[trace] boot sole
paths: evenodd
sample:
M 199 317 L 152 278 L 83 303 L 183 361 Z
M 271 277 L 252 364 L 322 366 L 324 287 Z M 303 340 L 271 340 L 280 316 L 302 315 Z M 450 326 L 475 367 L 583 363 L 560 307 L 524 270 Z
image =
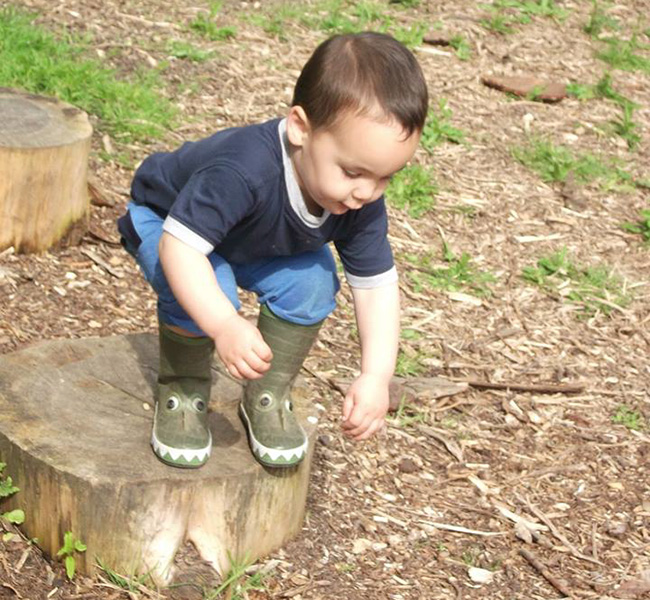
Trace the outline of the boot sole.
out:
M 208 445 L 202 449 L 174 448 L 166 445 L 158 440 L 154 432 L 152 432 L 151 445 L 155 455 L 164 463 L 170 466 L 189 469 L 198 468 L 204 465 L 210 457 L 212 444 L 212 438 L 210 434 L 210 440 Z
M 255 459 L 264 466 L 276 468 L 289 468 L 297 466 L 305 457 L 308 449 L 308 439 L 300 446 L 290 449 L 275 449 L 267 447 L 260 443 L 255 437 L 253 433 L 251 424 L 244 408 L 243 403 L 239 404 L 239 414 L 246 429 L 250 448 Z

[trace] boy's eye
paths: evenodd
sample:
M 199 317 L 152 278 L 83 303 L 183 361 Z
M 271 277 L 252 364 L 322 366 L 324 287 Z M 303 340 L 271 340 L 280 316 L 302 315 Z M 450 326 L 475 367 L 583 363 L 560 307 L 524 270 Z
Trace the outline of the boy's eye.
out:
M 348 177 L 351 178 L 356 178 L 360 177 L 360 173 L 354 172 L 355 171 L 350 171 L 346 169 L 343 169 L 344 174 Z

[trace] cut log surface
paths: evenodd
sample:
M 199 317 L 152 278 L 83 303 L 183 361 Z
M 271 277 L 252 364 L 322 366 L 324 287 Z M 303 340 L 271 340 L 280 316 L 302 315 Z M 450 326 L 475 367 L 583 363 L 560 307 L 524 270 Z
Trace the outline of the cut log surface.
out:
M 17 251 L 28 252 L 45 250 L 61 239 L 73 224 L 86 216 L 88 209 L 87 174 L 92 128 L 85 113 L 77 108 L 54 99 L 20 92 L 0 87 L 0 250 L 13 246 Z
M 249 451 L 246 434 L 236 412 L 242 386 L 224 374 L 214 376 L 209 417 L 213 440 L 212 456 L 203 468 L 185 470 L 167 466 L 157 460 L 149 445 L 153 413 L 153 398 L 158 361 L 157 338 L 149 334 L 44 342 L 0 358 L 0 459 L 20 491 L 2 504 L 2 511 L 20 507 L 25 511 L 24 531 L 52 557 L 62 545 L 65 531 L 71 531 L 89 547 L 86 553 L 76 555 L 81 572 L 93 573 L 97 560 L 121 573 L 150 573 L 157 583 L 169 583 L 174 577 L 173 559 L 179 547 L 190 541 L 206 561 L 222 574 L 230 566 L 230 558 L 254 560 L 274 550 L 300 530 L 305 509 L 316 418 L 303 385 L 293 390 L 298 416 L 311 442 L 308 455 L 298 468 L 266 469 L 256 462 Z

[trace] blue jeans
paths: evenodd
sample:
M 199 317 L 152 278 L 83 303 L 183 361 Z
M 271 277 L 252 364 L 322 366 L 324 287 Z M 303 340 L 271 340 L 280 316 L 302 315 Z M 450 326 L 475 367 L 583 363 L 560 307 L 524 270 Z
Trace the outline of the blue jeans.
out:
M 326 245 L 319 250 L 292 256 L 274 257 L 245 264 L 231 264 L 213 251 L 208 257 L 220 287 L 237 311 L 241 306 L 237 292 L 237 286 L 256 293 L 261 304 L 265 304 L 276 315 L 295 324 L 312 325 L 326 318 L 336 308 L 335 296 L 340 287 L 332 254 Z M 147 207 L 138 205 L 131 202 L 128 207 L 130 222 L 126 236 L 120 223 L 124 246 L 134 256 L 144 275 L 158 296 L 158 316 L 162 322 L 180 327 L 197 335 L 206 335 L 176 300 L 163 272 L 158 255 L 158 244 L 163 231 L 163 218 Z

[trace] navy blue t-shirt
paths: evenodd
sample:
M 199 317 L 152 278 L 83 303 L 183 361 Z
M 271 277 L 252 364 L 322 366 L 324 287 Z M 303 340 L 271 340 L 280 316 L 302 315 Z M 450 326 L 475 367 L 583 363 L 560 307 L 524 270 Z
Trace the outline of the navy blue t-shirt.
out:
M 387 215 L 383 198 L 342 215 L 333 215 L 326 211 L 319 218 L 309 213 L 298 185 L 287 149 L 285 120 L 275 119 L 261 124 L 223 130 L 203 140 L 186 143 L 174 152 L 153 154 L 145 160 L 136 172 L 131 191 L 134 203 L 147 205 L 165 218 L 164 230 L 206 255 L 214 250 L 227 261 L 241 264 L 275 256 L 287 256 L 316 250 L 333 240 L 343 264 L 348 282 L 354 287 L 372 288 L 394 282 L 397 276 L 387 235 Z

